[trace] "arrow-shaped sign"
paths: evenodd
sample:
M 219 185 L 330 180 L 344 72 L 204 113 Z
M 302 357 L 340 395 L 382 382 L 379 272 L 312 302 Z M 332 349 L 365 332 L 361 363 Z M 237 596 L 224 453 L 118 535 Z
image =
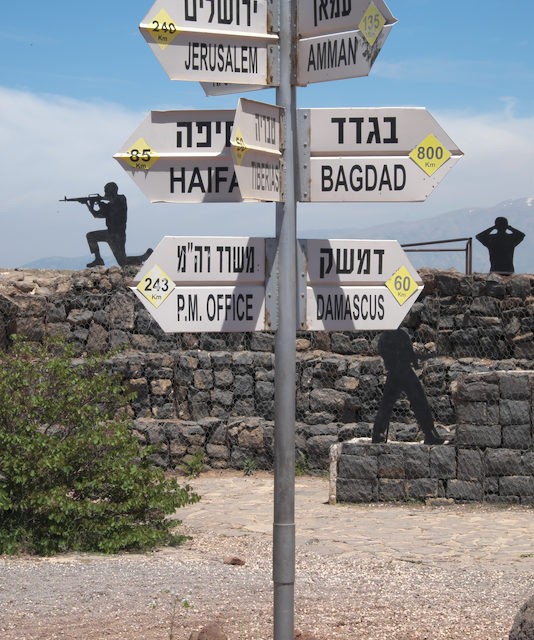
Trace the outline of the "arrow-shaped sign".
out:
M 395 202 L 424 200 L 462 156 L 462 152 L 425 108 L 360 108 L 299 110 L 299 165 L 310 170 L 301 172 L 301 201 Z
M 231 136 L 231 141 L 235 165 L 235 169 L 243 198 L 267 201 L 279 201 L 283 200 L 281 161 L 281 131 L 280 120 L 283 109 L 277 106 L 241 98 L 238 104 Z
M 301 242 L 307 263 L 306 314 L 305 329 L 312 330 L 348 331 L 359 330 L 390 330 L 398 327 L 423 289 L 422 281 L 398 242 L 393 240 L 305 240 Z
M 137 283 L 132 289 L 137 297 L 163 330 L 168 333 L 212 331 L 254 331 L 268 328 L 265 307 L 265 240 L 260 238 L 189 237 L 168 237 L 162 240 L 134 278 Z
M 234 202 L 242 199 L 234 169 L 230 141 L 235 112 L 231 110 L 197 110 L 193 111 L 152 111 L 126 141 L 115 157 L 151 202 Z
M 354 0 L 350 2 L 325 2 L 321 0 L 301 0 L 297 8 L 299 31 L 302 35 L 315 35 L 298 40 L 297 84 L 304 85 L 309 83 L 365 76 L 368 75 L 383 45 L 396 21 L 383 0 Z
M 268 0 L 256 0 L 244 3 L 233 0 L 229 2 L 205 2 L 201 0 L 157 0 L 138 28 L 171 80 L 183 80 L 207 82 L 216 82 L 274 86 L 279 82 L 278 36 L 269 31 L 272 22 Z

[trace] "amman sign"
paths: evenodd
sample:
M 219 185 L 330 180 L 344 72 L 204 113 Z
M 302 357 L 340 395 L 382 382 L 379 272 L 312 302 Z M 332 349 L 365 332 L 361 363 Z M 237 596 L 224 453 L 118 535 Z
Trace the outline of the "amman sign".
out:
M 298 18 L 299 30 L 304 34 L 322 34 L 314 37 L 306 37 L 298 40 L 297 59 L 297 85 L 305 85 L 309 83 L 359 77 L 368 75 L 396 20 L 382 0 L 356 2 L 337 0 L 328 3 L 314 0 L 305 4 L 302 0 L 298 9 Z
M 343 331 L 366 330 L 390 330 L 398 327 L 423 289 L 422 281 L 397 241 L 391 240 L 301 240 L 307 264 L 306 311 L 305 328 L 309 330 Z
M 177 237 L 168 236 L 161 241 L 136 276 L 137 285 L 131 289 L 163 330 L 168 333 L 213 331 L 222 332 L 239 332 L 263 330 L 267 328 L 265 305 L 265 240 L 261 238 Z
M 192 111 L 152 111 L 132 134 L 114 156 L 151 202 L 236 202 L 242 199 L 234 169 L 230 140 L 235 112 L 231 110 L 196 110 Z
M 223 0 L 209 2 L 202 0 L 157 0 L 140 25 L 140 31 L 156 57 L 162 65 L 171 80 L 181 80 L 273 86 L 277 83 L 279 62 L 278 57 L 278 36 L 267 31 L 272 22 L 268 0 Z
M 425 108 L 388 107 L 384 108 L 358 108 L 298 110 L 299 165 L 308 169 L 301 172 L 301 201 L 323 201 L 378 202 L 423 201 L 464 154 Z

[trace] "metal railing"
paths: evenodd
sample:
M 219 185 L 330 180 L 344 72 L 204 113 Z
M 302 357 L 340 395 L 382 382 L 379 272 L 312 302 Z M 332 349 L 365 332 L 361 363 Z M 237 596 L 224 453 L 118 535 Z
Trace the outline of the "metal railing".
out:
M 443 240 L 403 244 L 401 245 L 406 252 L 461 252 L 465 253 L 465 271 L 466 275 L 472 274 L 472 237 L 466 237 L 464 238 L 459 238 Z M 459 242 L 465 242 L 465 246 L 461 247 L 441 248 L 411 248 L 414 247 L 428 247 L 431 245 L 440 245 L 450 243 L 457 243 Z

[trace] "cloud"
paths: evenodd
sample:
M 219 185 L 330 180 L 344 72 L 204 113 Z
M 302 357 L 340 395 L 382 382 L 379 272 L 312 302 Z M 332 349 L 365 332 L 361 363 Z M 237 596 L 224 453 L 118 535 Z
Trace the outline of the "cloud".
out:
M 0 219 L 3 229 L 0 239 L 0 265 L 14 267 L 45 256 L 74 256 L 87 255 L 85 232 L 101 226 L 101 222 L 93 220 L 83 205 L 57 202 L 65 195 L 76 196 L 101 191 L 106 181 L 116 181 L 129 201 L 128 252 L 138 253 L 155 244 L 165 235 L 273 235 L 275 226 L 274 206 L 249 204 L 151 205 L 112 157 L 147 114 L 105 102 L 85 102 L 59 96 L 35 94 L 0 87 L 0 137 L 2 144 L 0 163 L 3 190 L 0 205 Z M 299 205 L 299 224 L 302 232 L 322 226 L 346 228 L 349 222 L 356 227 L 365 227 L 376 221 L 375 214 L 398 218 L 405 215 L 422 218 L 469 206 L 490 206 L 506 199 L 533 195 L 532 170 L 534 159 L 530 132 L 534 131 L 534 117 L 517 117 L 506 104 L 502 112 L 482 114 L 447 112 L 433 114 L 450 136 L 466 154 L 426 202 L 420 205 Z M 356 221 L 354 211 L 362 212 Z

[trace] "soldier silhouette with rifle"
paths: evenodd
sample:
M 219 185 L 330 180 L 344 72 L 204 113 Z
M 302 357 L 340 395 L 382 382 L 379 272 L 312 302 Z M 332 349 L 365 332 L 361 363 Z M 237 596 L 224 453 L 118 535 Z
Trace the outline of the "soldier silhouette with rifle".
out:
M 418 358 L 414 351 L 412 343 L 407 333 L 402 329 L 381 332 L 378 344 L 378 350 L 383 359 L 387 374 L 382 398 L 375 418 L 372 436 L 372 443 L 378 443 L 387 442 L 391 414 L 394 404 L 403 392 L 407 395 L 413 411 L 420 428 L 424 434 L 424 443 L 429 445 L 442 444 L 446 441 L 440 436 L 435 428 L 431 410 L 423 388 L 412 366 L 417 366 Z
M 476 235 L 476 239 L 488 248 L 490 261 L 490 272 L 505 275 L 512 275 L 514 272 L 514 267 L 513 260 L 515 247 L 523 241 L 525 234 L 509 225 L 508 220 L 504 217 L 496 217 L 494 225 Z
M 104 219 L 106 223 L 106 229 L 88 232 L 86 236 L 90 251 L 94 256 L 94 260 L 86 265 L 92 267 L 105 265 L 98 244 L 103 242 L 108 244 L 117 262 L 121 267 L 126 265 L 141 264 L 149 257 L 152 252 L 150 248 L 141 256 L 127 256 L 125 247 L 126 241 L 127 203 L 126 197 L 118 192 L 118 187 L 116 183 L 110 182 L 104 186 L 104 195 L 95 194 L 78 198 L 66 198 L 62 201 L 75 201 L 86 205 L 93 217 Z

